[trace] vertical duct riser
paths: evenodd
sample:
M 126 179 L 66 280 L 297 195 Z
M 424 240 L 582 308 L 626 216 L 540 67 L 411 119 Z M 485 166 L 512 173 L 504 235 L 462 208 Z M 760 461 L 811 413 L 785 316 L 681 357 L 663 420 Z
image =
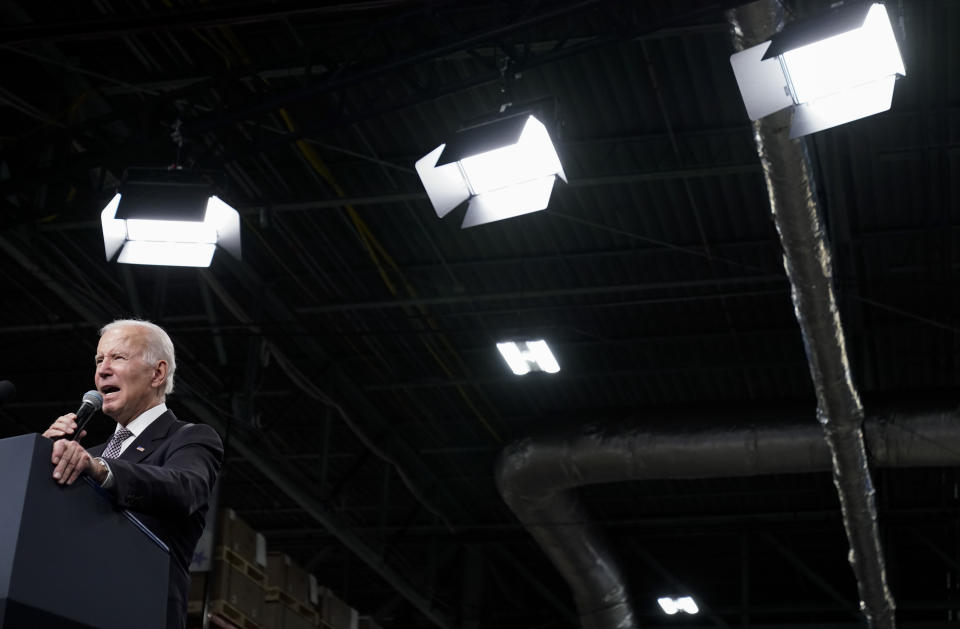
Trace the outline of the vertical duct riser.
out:
M 784 266 L 791 284 L 795 313 L 802 332 L 817 403 L 817 414 L 832 455 L 832 468 L 850 547 L 850 563 L 856 577 L 863 611 L 869 624 L 878 629 L 895 628 L 893 598 L 886 584 L 885 568 L 879 536 L 874 492 L 862 434 L 863 410 L 851 377 L 833 285 L 831 259 L 805 139 L 789 140 L 790 110 L 785 110 L 753 122 L 754 138 L 766 183 L 771 208 L 784 253 Z M 779 22 L 781 7 L 775 0 L 761 0 L 731 11 L 730 20 L 733 28 L 734 46 L 738 51 L 766 40 L 774 33 Z

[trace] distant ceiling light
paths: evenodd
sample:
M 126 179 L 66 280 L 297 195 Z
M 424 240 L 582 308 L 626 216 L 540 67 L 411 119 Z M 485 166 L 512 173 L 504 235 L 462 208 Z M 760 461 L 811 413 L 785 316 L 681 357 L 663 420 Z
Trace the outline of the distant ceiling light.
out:
M 497 348 L 515 375 L 524 375 L 532 371 L 541 371 L 549 373 L 556 373 L 560 371 L 560 367 L 546 342 L 541 340 L 521 342 L 505 342 L 497 343 Z
M 240 222 L 238 212 L 212 194 L 212 189 L 200 174 L 187 171 L 174 170 L 130 169 L 119 191 L 101 213 L 106 260 L 111 261 L 119 250 L 118 263 L 176 266 L 209 267 L 217 244 L 240 259 Z
M 687 596 L 675 599 L 668 597 L 661 597 L 656 600 L 664 612 L 669 615 L 673 615 L 681 611 L 688 614 L 696 614 L 700 611 L 692 597 Z
M 471 200 L 461 227 L 466 228 L 545 209 L 548 204 L 556 176 L 566 182 L 566 177 L 546 127 L 532 115 L 524 114 L 503 118 L 459 131 L 448 144 L 442 144 L 416 162 L 415 166 L 438 217 L 442 218 L 467 199 Z
M 789 137 L 794 138 L 829 128 L 890 109 L 895 79 L 905 75 L 905 69 L 886 9 L 881 3 L 853 2 L 832 8 L 827 12 L 787 26 L 770 40 L 732 55 L 730 60 L 749 116 L 753 121 L 788 107 L 794 107 Z
M 699 609 L 692 597 L 682 597 L 677 600 L 677 605 L 680 609 L 688 614 L 697 614 L 699 611 Z

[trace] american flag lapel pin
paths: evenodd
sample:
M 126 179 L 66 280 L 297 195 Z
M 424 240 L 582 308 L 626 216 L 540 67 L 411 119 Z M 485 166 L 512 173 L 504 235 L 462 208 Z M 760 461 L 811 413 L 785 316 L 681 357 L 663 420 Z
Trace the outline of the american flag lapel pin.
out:
M 140 452 L 144 452 L 145 448 L 142 446 L 138 446 L 136 449 Z

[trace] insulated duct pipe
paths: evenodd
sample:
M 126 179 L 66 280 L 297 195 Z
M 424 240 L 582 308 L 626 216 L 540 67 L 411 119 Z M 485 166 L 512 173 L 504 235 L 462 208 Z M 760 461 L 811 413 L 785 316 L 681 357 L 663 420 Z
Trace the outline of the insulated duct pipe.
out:
M 886 582 L 885 567 L 877 523 L 875 496 L 862 434 L 863 410 L 851 374 L 833 285 L 831 257 L 818 200 L 812 166 L 804 139 L 789 140 L 790 109 L 766 117 L 753 123 L 754 138 L 766 183 L 771 209 L 784 252 L 784 266 L 791 285 L 795 313 L 801 329 L 817 401 L 817 415 L 831 453 L 833 474 L 850 548 L 849 561 L 856 577 L 862 610 L 869 625 L 876 629 L 893 629 L 895 604 Z M 782 25 L 782 8 L 777 0 L 761 0 L 728 12 L 736 51 L 767 41 Z
M 505 448 L 497 464 L 495 478 L 501 495 L 570 585 L 583 629 L 633 629 L 638 627 L 629 594 L 615 556 L 600 529 L 593 524 L 575 490 L 588 485 L 635 480 L 735 477 L 825 471 L 835 466 L 835 459 L 821 429 L 803 413 L 780 413 L 730 420 L 700 417 L 703 428 L 693 428 L 695 417 L 654 423 L 646 420 L 644 426 L 609 429 L 588 427 L 571 436 L 521 440 Z M 875 416 L 865 422 L 866 440 L 873 462 L 879 466 L 908 467 L 956 465 L 960 457 L 960 410 L 893 412 Z

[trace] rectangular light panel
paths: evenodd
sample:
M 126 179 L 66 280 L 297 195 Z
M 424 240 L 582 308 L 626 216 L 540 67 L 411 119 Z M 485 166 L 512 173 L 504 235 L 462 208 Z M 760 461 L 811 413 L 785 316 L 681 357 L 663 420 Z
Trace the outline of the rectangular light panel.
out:
M 519 343 L 511 341 L 497 343 L 497 347 L 513 373 L 517 375 L 524 375 L 533 371 L 541 371 L 549 373 L 556 373 L 560 371 L 560 367 L 544 339 Z
M 905 71 L 892 28 L 884 6 L 875 3 L 870 9 L 861 28 L 827 38 L 783 53 L 782 58 L 798 102 L 807 103 L 867 83 L 892 75 L 903 75 Z
M 118 258 L 118 263 L 170 266 L 203 267 L 209 267 L 216 248 L 216 244 L 208 243 L 175 243 L 152 241 L 128 241 L 123 247 Z

